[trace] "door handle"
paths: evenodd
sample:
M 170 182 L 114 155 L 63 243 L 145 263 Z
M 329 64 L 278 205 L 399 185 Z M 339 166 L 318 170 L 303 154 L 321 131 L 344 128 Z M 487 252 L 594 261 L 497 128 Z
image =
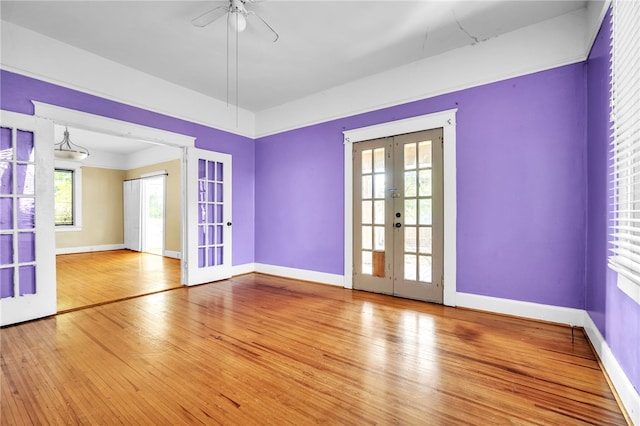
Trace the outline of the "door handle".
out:
M 231 226 L 232 225 L 232 221 L 231 223 L 230 221 L 226 223 L 227 226 Z
M 399 222 L 398 222 L 393 225 L 397 228 L 401 228 L 402 226 L 403 225 Z

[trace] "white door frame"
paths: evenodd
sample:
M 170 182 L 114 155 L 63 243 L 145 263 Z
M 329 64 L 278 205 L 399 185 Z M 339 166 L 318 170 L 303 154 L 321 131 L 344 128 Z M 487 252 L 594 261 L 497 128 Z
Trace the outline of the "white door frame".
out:
M 376 125 L 344 131 L 344 221 L 345 225 L 344 234 L 344 288 L 353 288 L 353 165 L 352 144 L 363 141 L 442 127 L 444 142 L 443 156 L 444 190 L 444 259 L 443 304 L 449 306 L 456 306 L 456 259 L 457 255 L 456 244 L 457 203 L 456 186 L 456 116 L 457 108 L 444 111 Z
M 195 137 L 185 135 L 119 120 L 35 101 L 33 101 L 35 112 L 34 116 L 50 120 L 59 125 L 72 127 L 116 136 L 142 140 L 162 145 L 182 148 L 184 158 L 188 150 L 195 147 Z M 183 285 L 186 281 L 186 266 L 185 262 L 187 225 L 187 220 L 182 220 L 182 243 L 181 252 L 182 256 L 181 279 Z M 186 205 L 184 198 L 187 186 L 186 171 L 183 167 L 181 181 L 183 198 L 182 202 L 183 208 L 183 217 L 186 218 Z

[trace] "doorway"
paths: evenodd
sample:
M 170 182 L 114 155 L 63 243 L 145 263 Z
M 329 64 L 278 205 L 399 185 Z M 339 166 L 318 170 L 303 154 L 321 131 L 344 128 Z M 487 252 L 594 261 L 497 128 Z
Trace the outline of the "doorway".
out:
M 443 194 L 443 128 L 429 130 L 360 142 L 353 144 L 353 287 L 358 289 L 443 304 L 444 211 Z
M 164 175 L 160 176 L 150 176 L 142 179 L 142 251 L 153 254 L 159 255 L 163 255 L 164 251 L 164 235 L 165 223 L 164 219 L 165 197 L 165 180 Z

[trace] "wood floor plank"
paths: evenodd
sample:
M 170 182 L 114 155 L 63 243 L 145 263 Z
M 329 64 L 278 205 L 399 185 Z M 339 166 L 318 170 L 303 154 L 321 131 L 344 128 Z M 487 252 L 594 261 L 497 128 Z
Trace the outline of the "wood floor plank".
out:
M 125 250 L 106 251 L 70 254 L 56 256 L 57 292 L 57 312 L 62 312 L 142 295 L 180 287 L 180 260 L 151 254 Z
M 55 317 L 5 328 L 1 330 L 0 424 L 291 424 L 428 424 L 432 425 L 541 424 L 626 424 L 582 330 L 575 330 L 575 341 L 571 342 L 571 329 L 566 327 L 255 274 L 222 282 L 174 290 L 70 312 Z

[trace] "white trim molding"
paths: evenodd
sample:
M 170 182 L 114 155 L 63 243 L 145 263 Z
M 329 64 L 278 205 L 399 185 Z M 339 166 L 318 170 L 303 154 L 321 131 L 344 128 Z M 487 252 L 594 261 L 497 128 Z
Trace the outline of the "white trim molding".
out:
M 105 251 L 120 250 L 126 249 L 125 248 L 124 244 L 112 244 L 108 245 L 84 246 L 75 247 L 61 248 L 56 248 L 55 255 L 71 254 L 84 253 Z
M 243 264 L 237 265 L 233 265 L 232 268 L 232 276 L 236 276 L 243 275 L 251 273 L 256 272 L 256 264 L 252 262 L 250 263 Z
M 456 299 L 458 307 L 468 308 L 495 313 L 520 317 L 531 319 L 582 327 L 584 310 L 579 309 L 562 307 L 515 300 L 458 292 Z
M 181 259 L 181 252 L 177 251 L 164 250 L 163 252 L 163 256 L 166 257 L 178 259 Z
M 340 275 L 307 270 L 299 269 L 267 264 L 255 263 L 255 272 L 287 278 L 324 284 L 339 286 L 343 286 L 344 282 L 344 277 Z
M 443 150 L 444 180 L 444 295 L 444 304 L 448 306 L 456 306 L 456 261 L 457 257 L 456 240 L 457 209 L 456 176 L 456 116 L 457 108 L 443 111 L 351 130 L 344 131 L 344 228 L 344 279 L 343 284 L 345 288 L 353 288 L 353 243 L 352 239 L 353 227 L 353 143 L 374 139 L 436 128 L 443 128 L 444 146 Z
M 622 369 L 612 352 L 606 341 L 587 312 L 583 310 L 584 314 L 583 326 L 586 333 L 615 389 L 633 424 L 637 426 L 640 426 L 640 394 L 636 390 Z

